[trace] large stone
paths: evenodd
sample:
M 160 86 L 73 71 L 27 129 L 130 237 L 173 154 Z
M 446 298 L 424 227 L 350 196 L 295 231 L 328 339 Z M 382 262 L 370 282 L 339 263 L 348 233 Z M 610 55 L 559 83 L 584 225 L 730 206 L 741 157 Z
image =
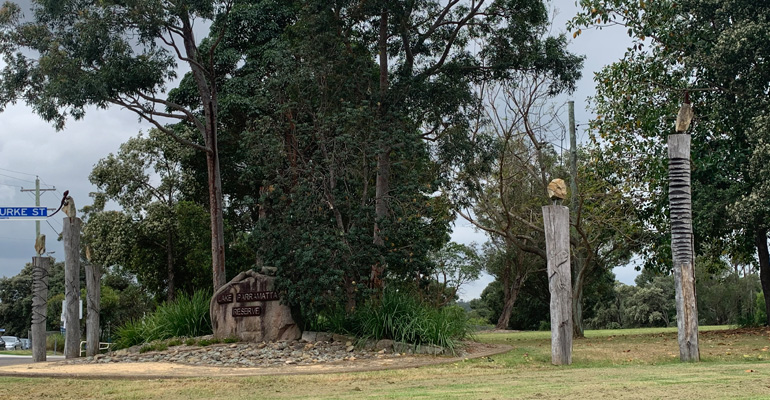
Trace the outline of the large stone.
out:
M 552 180 L 549 184 L 547 188 L 548 195 L 551 200 L 562 200 L 566 199 L 567 195 L 566 183 L 561 179 L 556 179 Z
M 292 317 L 290 308 L 279 301 L 279 296 L 275 289 L 275 277 L 263 275 L 250 270 L 241 273 L 228 283 L 217 290 L 210 302 L 210 313 L 215 337 L 221 339 L 236 337 L 241 340 L 254 342 L 263 341 L 279 341 L 296 340 L 300 338 L 302 333 Z

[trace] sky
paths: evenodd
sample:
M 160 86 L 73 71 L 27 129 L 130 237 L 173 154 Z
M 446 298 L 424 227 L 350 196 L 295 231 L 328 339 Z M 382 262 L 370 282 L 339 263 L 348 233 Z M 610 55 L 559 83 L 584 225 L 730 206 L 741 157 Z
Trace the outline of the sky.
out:
M 0 207 L 29 207 L 35 204 L 34 192 L 21 192 L 21 189 L 34 189 L 36 176 L 41 180 L 41 188 L 54 190 L 41 192 L 41 206 L 57 208 L 64 191 L 69 190 L 78 209 L 90 203 L 89 193 L 97 190 L 87 178 L 97 161 L 118 150 L 119 146 L 129 138 L 149 129 L 149 125 L 141 122 L 129 111 L 114 107 L 105 110 L 92 108 L 88 109 L 85 118 L 79 121 L 68 121 L 65 128 L 58 132 L 23 103 L 7 107 L 0 115 Z M 584 129 L 592 115 L 586 110 L 588 97 L 594 94 L 593 73 L 621 58 L 631 41 L 621 29 L 606 29 L 602 31 L 586 30 L 574 40 L 569 33 L 570 42 L 569 49 L 574 53 L 586 56 L 582 78 L 578 83 L 576 92 L 568 98 L 559 98 L 557 102 L 575 101 L 576 119 L 578 126 L 578 140 L 586 138 Z M 0 276 L 15 276 L 34 255 L 35 222 L 26 220 L 0 220 Z M 62 213 L 41 222 L 41 232 L 47 236 L 47 249 L 56 259 L 63 259 L 63 246 L 55 240 L 62 230 Z M 556 10 L 552 34 L 566 32 L 566 23 L 578 10 L 573 0 L 552 0 L 549 5 Z M 484 243 L 484 235 L 476 231 L 465 221 L 457 220 L 451 239 L 460 243 Z M 492 279 L 487 275 L 461 289 L 461 298 L 465 300 L 475 299 Z M 614 269 L 618 280 L 630 285 L 638 273 L 631 267 Z M 22 3 L 22 9 L 26 11 L 28 7 Z

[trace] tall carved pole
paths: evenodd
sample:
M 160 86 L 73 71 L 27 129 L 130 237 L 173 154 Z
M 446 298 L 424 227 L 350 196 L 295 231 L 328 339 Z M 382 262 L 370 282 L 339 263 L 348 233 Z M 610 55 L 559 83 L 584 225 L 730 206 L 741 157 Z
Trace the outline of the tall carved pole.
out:
M 687 99 L 678 113 L 676 127 L 677 134 L 669 135 L 668 140 L 669 168 L 669 192 L 672 239 L 671 243 L 675 280 L 678 338 L 681 362 L 699 361 L 697 301 L 696 303 L 694 264 L 694 243 L 692 225 L 691 196 L 690 135 L 684 133 L 688 128 L 693 115 L 692 109 Z
M 80 242 L 81 220 L 76 217 L 68 217 L 63 219 L 63 229 L 62 233 L 65 255 L 65 289 L 66 309 L 64 310 L 66 331 L 65 334 L 65 343 L 64 354 L 66 359 L 79 357 L 79 349 L 81 336 L 80 331 L 79 313 L 80 301 Z
M 572 309 L 572 288 L 570 263 L 569 220 L 569 208 L 555 204 L 542 207 L 544 221 L 547 261 L 547 271 L 549 283 L 550 297 L 551 340 L 552 365 L 569 365 L 572 361 L 572 340 L 573 336 Z M 556 202 L 561 202 L 566 196 L 566 186 L 563 180 L 557 179 L 550 183 L 548 189 L 549 197 Z
M 51 258 L 39 256 L 45 252 L 45 247 L 43 243 L 42 250 L 37 257 L 33 257 L 33 287 L 32 310 L 32 340 L 33 362 L 41 362 L 46 361 L 46 328 L 47 312 L 48 286 Z
M 100 289 L 101 269 L 99 265 L 91 264 L 90 248 L 86 247 L 86 257 L 88 262 L 85 268 L 86 278 L 87 317 L 86 318 L 86 356 L 95 356 L 99 351 L 100 321 L 99 317 L 100 309 Z

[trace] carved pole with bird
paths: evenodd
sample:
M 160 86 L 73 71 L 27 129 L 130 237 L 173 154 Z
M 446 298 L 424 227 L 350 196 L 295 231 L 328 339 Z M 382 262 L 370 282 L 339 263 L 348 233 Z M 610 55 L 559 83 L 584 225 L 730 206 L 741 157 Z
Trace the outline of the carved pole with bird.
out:
M 691 165 L 690 157 L 691 137 L 687 132 L 694 115 L 689 99 L 689 93 L 685 92 L 685 98 L 677 116 L 675 128 L 676 133 L 668 135 L 670 217 L 672 237 L 671 245 L 675 280 L 678 338 L 681 361 L 699 361 L 698 328 L 698 318 L 695 288 L 694 259 L 694 243 L 692 226 Z

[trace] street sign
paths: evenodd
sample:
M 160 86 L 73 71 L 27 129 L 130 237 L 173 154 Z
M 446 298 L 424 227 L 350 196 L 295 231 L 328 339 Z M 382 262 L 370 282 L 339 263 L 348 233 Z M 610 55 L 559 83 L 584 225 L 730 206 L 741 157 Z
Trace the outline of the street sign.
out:
M 47 219 L 48 211 L 46 207 L 0 207 L 0 220 L 6 219 L 10 220 L 14 219 L 19 220 L 38 220 Z

